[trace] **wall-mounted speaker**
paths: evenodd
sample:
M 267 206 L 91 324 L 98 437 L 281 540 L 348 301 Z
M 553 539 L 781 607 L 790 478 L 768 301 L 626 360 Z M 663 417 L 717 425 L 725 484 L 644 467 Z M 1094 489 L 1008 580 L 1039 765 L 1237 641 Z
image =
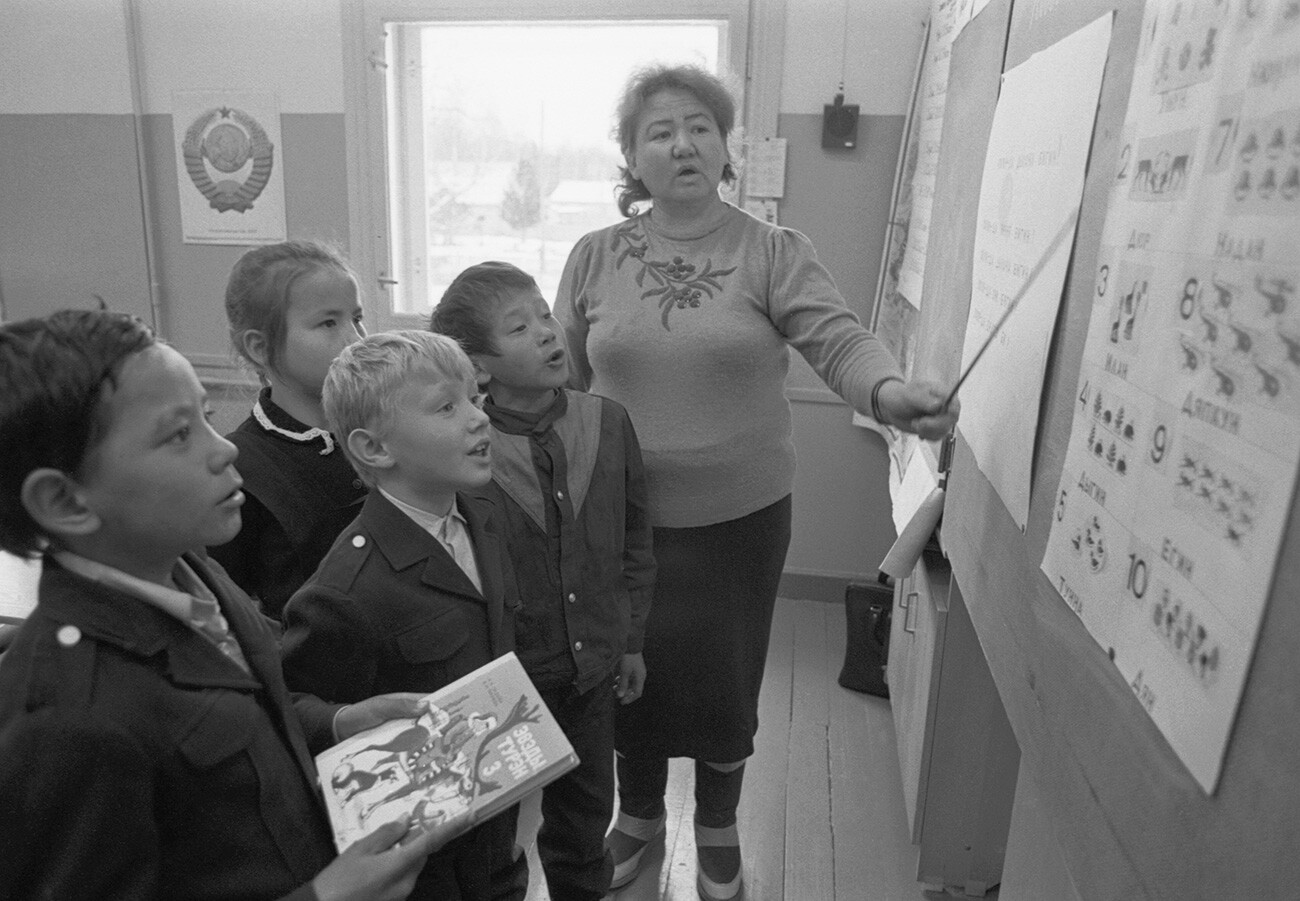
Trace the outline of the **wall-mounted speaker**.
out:
M 844 104 L 844 94 L 836 93 L 833 104 L 824 105 L 822 140 L 822 147 L 828 149 L 851 149 L 856 147 L 859 117 L 859 104 Z

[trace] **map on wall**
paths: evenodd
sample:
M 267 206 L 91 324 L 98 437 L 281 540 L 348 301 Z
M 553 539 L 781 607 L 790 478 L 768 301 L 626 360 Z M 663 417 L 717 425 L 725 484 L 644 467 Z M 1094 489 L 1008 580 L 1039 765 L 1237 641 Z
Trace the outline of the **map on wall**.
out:
M 1110 161 L 1112 182 L 1071 434 L 1042 569 L 1118 668 L 1145 710 L 1205 791 L 1214 791 L 1260 627 L 1294 488 L 1300 449 L 1300 55 L 1300 3 L 1226 3 L 1221 0 L 1155 0 L 1148 2 L 1118 158 Z

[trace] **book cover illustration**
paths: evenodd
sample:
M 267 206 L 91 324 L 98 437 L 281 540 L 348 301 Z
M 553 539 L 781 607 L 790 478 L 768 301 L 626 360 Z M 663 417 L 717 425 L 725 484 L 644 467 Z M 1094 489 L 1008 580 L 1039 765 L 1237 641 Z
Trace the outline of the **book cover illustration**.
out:
M 352 737 L 318 754 L 316 761 L 336 843 L 340 852 L 387 821 L 406 820 L 414 830 L 433 827 L 468 812 L 465 830 L 493 816 L 577 765 L 578 757 L 513 653 L 508 653 L 423 699 L 424 710 L 414 719 L 394 720 Z

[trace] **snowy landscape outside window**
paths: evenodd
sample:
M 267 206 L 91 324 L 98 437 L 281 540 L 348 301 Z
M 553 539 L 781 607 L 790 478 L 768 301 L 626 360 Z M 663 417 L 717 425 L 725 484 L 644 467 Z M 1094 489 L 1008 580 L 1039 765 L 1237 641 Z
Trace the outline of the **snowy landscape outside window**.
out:
M 391 308 L 393 315 L 426 316 L 455 275 L 467 266 L 492 258 L 512 263 L 536 277 L 544 296 L 553 303 L 563 265 L 574 243 L 585 233 L 618 221 L 614 191 L 622 158 L 612 135 L 615 105 L 630 71 L 651 63 L 691 62 L 716 72 L 728 46 L 727 19 L 683 21 L 386 22 L 385 102 L 388 221 L 392 255 Z

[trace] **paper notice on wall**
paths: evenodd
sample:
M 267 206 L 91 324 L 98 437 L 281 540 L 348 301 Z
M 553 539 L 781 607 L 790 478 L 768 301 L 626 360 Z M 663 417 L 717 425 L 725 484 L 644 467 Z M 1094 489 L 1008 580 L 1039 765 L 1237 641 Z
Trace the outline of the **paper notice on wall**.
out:
M 287 236 L 283 179 L 283 158 L 278 101 L 274 93 L 195 91 L 173 93 L 173 126 L 176 138 L 178 185 L 184 243 L 246 245 L 284 241 Z
M 917 158 L 911 186 L 912 210 L 907 233 L 907 243 L 898 276 L 898 293 L 916 307 L 920 307 L 934 193 L 948 86 L 949 62 L 953 42 L 969 17 L 971 0 L 932 0 L 929 38 L 920 76 L 917 135 Z
M 778 203 L 776 199 L 760 198 L 748 198 L 744 201 L 743 209 L 756 218 L 771 225 L 778 225 Z
M 1260 626 L 1294 489 L 1300 446 L 1300 92 L 1300 11 L 1295 5 L 1181 1 L 1148 3 L 1117 158 L 1102 160 L 1112 180 L 1074 419 L 1042 569 L 1129 683 L 1137 699 L 1206 792 L 1215 789 Z
M 746 197 L 763 198 L 782 198 L 784 193 L 787 139 L 781 138 L 768 138 L 751 143 L 747 148 L 744 169 L 745 191 Z
M 962 415 L 958 425 L 974 453 L 977 464 L 999 494 L 1018 527 L 1024 530 L 1028 514 L 1031 468 L 1047 352 L 1059 306 L 1073 234 L 1058 240 L 1064 223 L 1071 221 L 1080 201 L 1099 93 L 1110 41 L 1112 15 L 1108 13 L 1005 74 L 994 118 L 982 182 L 973 258 L 972 295 L 963 351 L 963 373 L 1017 296 L 1025 292 L 961 388 Z

